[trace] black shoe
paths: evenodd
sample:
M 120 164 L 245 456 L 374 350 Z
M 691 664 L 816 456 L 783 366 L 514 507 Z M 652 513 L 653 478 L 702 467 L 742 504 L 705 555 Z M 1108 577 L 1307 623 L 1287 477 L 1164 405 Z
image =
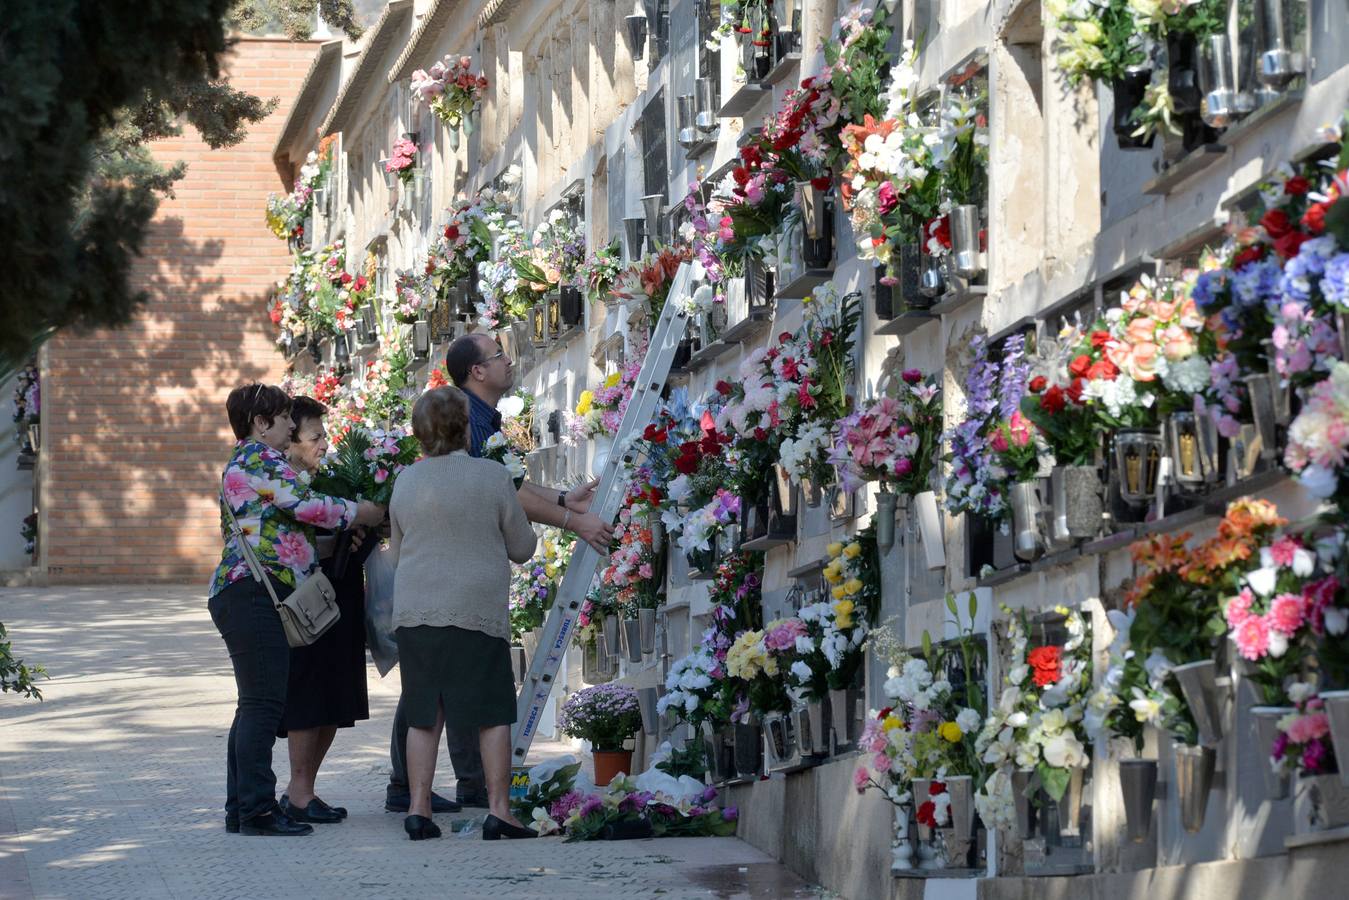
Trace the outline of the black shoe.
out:
M 397 792 L 393 790 L 386 790 L 386 797 L 385 810 L 393 812 L 408 812 L 410 808 L 410 795 L 407 791 Z M 447 799 L 432 791 L 431 798 L 432 814 L 456 813 L 461 811 L 462 807 L 459 803 Z
M 486 818 L 483 825 L 483 840 L 538 838 L 538 834 L 531 829 L 513 825 L 490 814 Z
M 341 819 L 346 819 L 348 816 L 348 810 L 343 807 L 331 807 L 326 802 L 315 796 L 312 801 L 318 803 L 321 809 L 334 813 Z M 283 793 L 280 800 L 280 804 L 283 809 L 289 804 L 288 794 Z
M 227 833 L 234 834 L 238 834 L 240 831 L 240 822 L 236 819 L 227 817 L 225 821 L 225 828 Z
M 311 825 L 295 821 L 279 810 L 272 813 L 258 816 L 240 823 L 240 832 L 245 835 L 260 836 L 296 836 L 312 834 L 313 829 Z
M 457 796 L 457 803 L 464 807 L 489 808 L 488 797 L 484 794 L 470 794 Z
M 333 824 L 340 823 L 343 817 L 335 810 L 329 807 L 316 797 L 303 809 L 297 807 L 290 803 L 288 797 L 283 795 L 280 807 L 282 812 L 298 823 Z
M 418 815 L 410 815 L 405 818 L 404 827 L 410 839 L 416 841 L 442 837 L 442 831 L 431 819 Z

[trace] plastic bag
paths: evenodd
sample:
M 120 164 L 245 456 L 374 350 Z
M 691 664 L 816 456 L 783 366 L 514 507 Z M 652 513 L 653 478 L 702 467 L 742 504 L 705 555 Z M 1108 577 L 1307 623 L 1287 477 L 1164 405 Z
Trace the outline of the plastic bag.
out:
M 395 567 L 391 560 L 392 554 L 386 547 L 371 554 L 365 563 L 365 620 L 367 644 L 380 676 L 384 677 L 398 663 L 398 650 L 393 631 L 393 616 Z

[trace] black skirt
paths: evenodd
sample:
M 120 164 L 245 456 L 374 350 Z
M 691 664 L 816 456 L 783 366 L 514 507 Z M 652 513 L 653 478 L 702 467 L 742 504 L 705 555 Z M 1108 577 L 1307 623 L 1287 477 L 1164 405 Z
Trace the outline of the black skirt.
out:
M 288 731 L 325 727 L 350 728 L 357 721 L 369 719 L 364 613 L 364 562 L 379 543 L 373 535 L 367 535 L 362 547 L 349 555 L 343 577 L 335 577 L 332 558 L 323 561 L 322 568 L 336 590 L 340 619 L 313 645 L 291 649 L 286 708 L 278 732 L 278 737 L 287 737 Z
M 454 627 L 417 626 L 396 628 L 402 686 L 402 704 L 410 727 L 429 728 L 435 725 L 438 703 L 443 706 L 447 729 L 460 730 L 511 724 L 516 721 L 516 700 L 508 641 L 478 631 Z

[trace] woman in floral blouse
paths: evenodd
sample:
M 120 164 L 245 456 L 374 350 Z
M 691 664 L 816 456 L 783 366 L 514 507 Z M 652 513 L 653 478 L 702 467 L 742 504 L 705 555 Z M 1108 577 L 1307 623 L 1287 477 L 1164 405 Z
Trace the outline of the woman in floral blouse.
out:
M 229 533 L 229 520 L 222 508 L 221 519 L 225 547 L 211 587 L 208 609 L 229 650 L 239 697 L 228 743 L 226 829 L 253 835 L 295 835 L 311 833 L 312 826 L 292 821 L 277 807 L 271 757 L 276 734 L 285 707 L 290 649 L 281 622 L 265 586 L 254 580 L 241 551 Z M 355 525 L 378 525 L 384 519 L 384 508 L 369 502 L 358 503 L 315 493 L 297 474 L 283 455 L 291 436 L 290 399 L 278 386 L 251 384 L 233 390 L 226 401 L 230 424 L 238 442 L 222 476 L 221 499 L 228 504 L 279 597 L 283 598 L 318 567 L 313 527 L 337 529 Z

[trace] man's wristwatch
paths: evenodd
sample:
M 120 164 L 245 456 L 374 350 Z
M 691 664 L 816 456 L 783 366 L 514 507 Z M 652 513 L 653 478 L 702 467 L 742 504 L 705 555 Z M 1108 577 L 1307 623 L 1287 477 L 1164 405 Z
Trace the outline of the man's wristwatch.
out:
M 557 504 L 559 507 L 566 508 L 566 492 L 559 491 L 557 497 Z

